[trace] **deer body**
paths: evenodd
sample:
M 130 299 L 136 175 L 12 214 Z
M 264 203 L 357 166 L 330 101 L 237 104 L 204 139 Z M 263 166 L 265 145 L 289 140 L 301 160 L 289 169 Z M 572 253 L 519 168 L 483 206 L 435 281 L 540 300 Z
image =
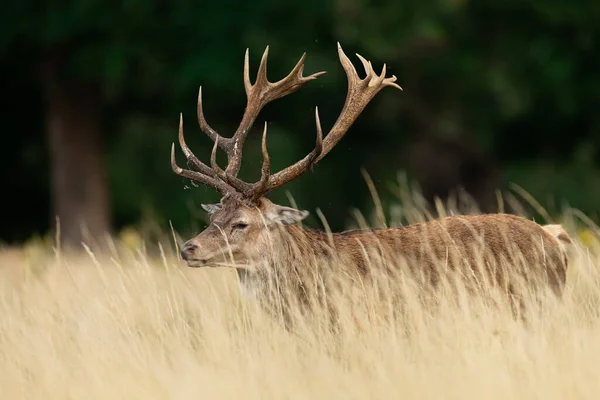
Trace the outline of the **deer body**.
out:
M 491 284 L 510 285 L 511 274 L 502 268 L 495 269 L 503 262 L 509 262 L 522 279 L 529 279 L 531 274 L 541 279 L 534 284 L 547 285 L 555 294 L 560 295 L 566 282 L 567 258 L 563 244 L 571 241 L 563 230 L 556 234 L 529 220 L 509 214 L 488 214 L 472 216 L 453 216 L 397 228 L 381 228 L 370 230 L 354 230 L 330 234 L 320 231 L 292 226 L 282 227 L 270 247 L 261 251 L 262 257 L 252 261 L 259 265 L 265 265 L 269 268 L 283 266 L 301 266 L 310 258 L 317 262 L 313 264 L 322 268 L 342 267 L 347 275 L 355 272 L 363 281 L 379 269 L 388 274 L 400 262 L 404 262 L 417 275 L 427 276 L 431 285 L 437 283 L 440 264 L 452 271 L 466 266 L 472 269 L 473 273 L 482 274 L 479 268 L 485 268 Z M 298 277 L 303 275 L 295 270 L 294 275 Z
M 188 242 L 181 250 L 190 266 L 227 266 L 237 268 L 243 294 L 264 303 L 269 309 L 273 309 L 273 301 L 293 302 L 305 307 L 322 291 L 329 293 L 333 290 L 348 288 L 353 284 L 372 285 L 382 281 L 393 282 L 399 278 L 412 279 L 425 293 L 429 293 L 448 278 L 458 278 L 462 286 L 479 296 L 493 289 L 501 289 L 514 298 L 549 289 L 552 294 L 560 297 L 566 281 L 567 257 L 564 245 L 571 241 L 560 225 L 541 226 L 524 218 L 508 214 L 490 214 L 470 216 L 453 216 L 397 228 L 354 230 L 338 233 L 329 233 L 297 226 L 296 222 L 305 217 L 306 213 L 276 205 L 263 197 L 256 208 L 241 206 L 231 215 L 226 209 L 219 207 L 211 217 L 214 230 L 210 228 Z M 242 230 L 234 227 L 241 224 L 247 226 Z M 281 213 L 285 213 L 287 221 L 282 221 Z M 227 244 L 223 243 L 221 237 L 227 237 Z
M 259 181 L 250 184 L 237 178 L 240 169 L 243 144 L 258 113 L 269 102 L 293 92 L 322 73 L 302 77 L 304 55 L 288 76 L 273 84 L 266 79 L 267 48 L 261 61 L 256 82 L 251 85 L 249 77 L 248 52 L 245 59 L 244 80 L 248 102 L 241 124 L 231 138 L 223 138 L 207 124 L 202 111 L 201 95 L 198 100 L 198 120 L 201 128 L 214 142 L 210 167 L 199 160 L 186 145 L 183 134 L 183 124 L 180 118 L 179 142 L 191 169 L 183 169 L 176 165 L 174 145 L 171 154 L 172 169 L 179 175 L 206 185 L 224 194 L 219 204 L 202 205 L 210 215 L 210 225 L 197 236 L 187 241 L 181 248 L 182 257 L 190 267 L 219 266 L 236 268 L 245 293 L 273 306 L 278 304 L 286 309 L 292 302 L 307 304 L 315 298 L 319 301 L 344 280 L 363 285 L 399 276 L 414 278 L 421 288 L 434 288 L 447 279 L 462 281 L 471 292 L 483 292 L 489 287 L 498 287 L 514 297 L 523 294 L 523 290 L 549 290 L 559 296 L 562 292 L 566 278 L 567 260 L 563 245 L 571 241 L 560 225 L 541 226 L 523 218 L 505 214 L 493 214 L 474 216 L 454 216 L 398 228 L 359 230 L 332 234 L 299 227 L 298 223 L 308 216 L 309 212 L 273 204 L 265 195 L 309 170 L 336 145 L 369 102 L 385 86 L 397 87 L 395 77 L 385 78 L 385 65 L 381 75 L 375 75 L 370 62 L 359 56 L 368 76 L 362 80 L 338 44 L 338 55 L 348 78 L 348 92 L 342 112 L 325 138 L 316 112 L 317 137 L 315 148 L 305 158 L 275 174 L 271 174 L 266 142 L 266 123 L 262 140 L 263 164 Z M 216 162 L 216 152 L 220 148 L 228 154 L 228 167 L 223 171 Z M 332 305 L 326 301 L 320 303 L 327 308 Z

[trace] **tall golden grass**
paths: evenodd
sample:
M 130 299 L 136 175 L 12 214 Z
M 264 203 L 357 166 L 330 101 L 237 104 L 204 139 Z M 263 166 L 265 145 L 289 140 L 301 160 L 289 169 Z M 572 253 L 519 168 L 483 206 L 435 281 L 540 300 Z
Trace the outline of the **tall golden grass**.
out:
M 0 394 L 2 399 L 310 399 L 423 399 L 600 399 L 600 254 L 597 239 L 600 231 L 590 223 L 584 231 L 569 212 L 564 220 L 577 243 L 573 246 L 566 293 L 560 304 L 524 325 L 502 310 L 490 309 L 476 314 L 451 305 L 434 314 L 414 304 L 408 323 L 365 324 L 360 331 L 349 325 L 336 334 L 317 329 L 296 334 L 288 332 L 250 300 L 240 297 L 235 272 L 225 269 L 188 269 L 178 260 L 174 247 L 166 242 L 151 252 L 141 246 L 132 250 L 121 242 L 115 242 L 113 252 L 66 257 L 39 244 L 16 250 L 5 250 L 0 257 Z M 428 215 L 407 209 L 405 201 L 403 214 L 408 219 L 428 219 Z

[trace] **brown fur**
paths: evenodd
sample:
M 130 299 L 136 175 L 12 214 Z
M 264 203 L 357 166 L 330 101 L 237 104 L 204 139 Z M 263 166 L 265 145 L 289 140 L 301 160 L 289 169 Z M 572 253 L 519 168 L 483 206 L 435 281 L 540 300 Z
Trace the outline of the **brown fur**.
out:
M 434 293 L 441 283 L 458 282 L 471 293 L 484 294 L 492 288 L 498 289 L 520 302 L 530 293 L 548 290 L 556 296 L 561 296 L 565 285 L 568 260 L 563 244 L 570 243 L 570 238 L 560 225 L 541 226 L 524 218 L 507 214 L 492 214 L 472 216 L 454 216 L 398 228 L 356 230 L 330 234 L 293 225 L 283 225 L 273 219 L 283 208 L 286 212 L 299 211 L 276 205 L 263 198 L 256 207 L 227 201 L 211 216 L 211 226 L 184 246 L 195 246 L 192 253 L 182 253 L 190 266 L 227 266 L 236 268 L 244 290 L 272 308 L 276 302 L 279 309 L 289 307 L 293 303 L 305 306 L 315 301 L 322 306 L 332 307 L 324 298 L 335 288 L 346 288 L 353 282 L 362 285 L 384 281 L 400 283 L 397 279 L 412 279 L 423 293 Z M 241 221 L 248 226 L 240 233 L 232 226 Z

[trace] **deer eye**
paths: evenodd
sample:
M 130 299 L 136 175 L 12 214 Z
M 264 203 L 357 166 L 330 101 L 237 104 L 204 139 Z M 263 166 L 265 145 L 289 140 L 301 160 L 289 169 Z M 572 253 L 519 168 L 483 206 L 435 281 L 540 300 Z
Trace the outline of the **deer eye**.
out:
M 232 225 L 232 230 L 243 230 L 247 228 L 248 226 L 248 224 L 241 222 L 240 222 Z

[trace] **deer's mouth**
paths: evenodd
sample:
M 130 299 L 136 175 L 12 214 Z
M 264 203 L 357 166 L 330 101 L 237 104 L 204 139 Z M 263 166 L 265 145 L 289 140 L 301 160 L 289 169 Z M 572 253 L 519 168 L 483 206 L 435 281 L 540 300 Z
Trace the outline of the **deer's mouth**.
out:
M 244 268 L 246 263 L 243 262 L 243 260 L 238 260 L 239 257 L 234 256 L 232 260 L 229 256 L 225 257 L 221 255 L 218 255 L 213 257 L 201 259 L 199 258 L 192 258 L 183 260 L 187 263 L 188 267 L 196 268 L 207 267 L 219 267 L 240 268 Z
M 209 260 L 193 259 L 187 259 L 189 260 L 185 260 L 187 264 L 188 267 L 195 267 L 193 268 L 209 266 Z

